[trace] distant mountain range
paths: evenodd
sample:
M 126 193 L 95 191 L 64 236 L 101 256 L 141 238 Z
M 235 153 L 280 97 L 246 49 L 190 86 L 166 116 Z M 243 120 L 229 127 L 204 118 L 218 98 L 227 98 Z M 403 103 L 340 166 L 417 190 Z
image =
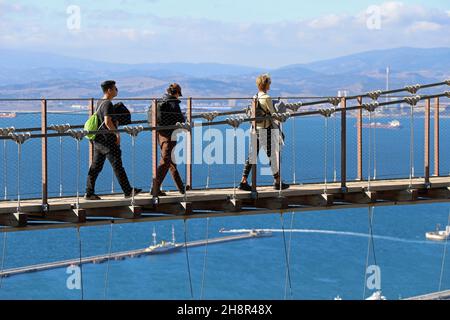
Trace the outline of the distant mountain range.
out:
M 385 71 L 388 65 L 391 70 L 390 87 L 398 87 L 411 84 L 432 82 L 450 78 L 450 48 L 421 49 L 417 48 L 397 48 L 395 49 L 370 51 L 332 59 L 305 64 L 290 65 L 276 69 L 258 68 L 235 65 L 204 63 L 195 64 L 190 63 L 118 64 L 67 57 L 53 54 L 25 52 L 3 49 L 0 53 L 0 98 L 81 97 L 96 97 L 100 95 L 99 83 L 106 79 L 114 79 L 118 82 L 120 97 L 141 97 L 160 96 L 169 82 L 178 82 L 183 86 L 185 96 L 207 97 L 218 96 L 228 97 L 243 96 L 252 96 L 255 92 L 255 76 L 262 72 L 270 72 L 273 78 L 272 95 L 335 95 L 338 90 L 348 90 L 351 95 L 375 89 L 384 89 L 386 80 Z

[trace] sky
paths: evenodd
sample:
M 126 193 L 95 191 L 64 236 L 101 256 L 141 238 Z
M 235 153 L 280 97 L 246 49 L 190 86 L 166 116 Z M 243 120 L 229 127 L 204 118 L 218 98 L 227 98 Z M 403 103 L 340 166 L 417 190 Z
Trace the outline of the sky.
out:
M 283 0 L 116 0 L 42 0 L 0 0 L 0 49 L 5 48 L 23 51 L 38 51 L 111 62 L 130 63 L 211 62 L 273 68 L 285 65 L 305 63 L 365 51 L 408 46 L 428 48 L 450 46 L 450 0 L 436 0 L 381 1 L 373 0 L 319 0 L 315 1 Z

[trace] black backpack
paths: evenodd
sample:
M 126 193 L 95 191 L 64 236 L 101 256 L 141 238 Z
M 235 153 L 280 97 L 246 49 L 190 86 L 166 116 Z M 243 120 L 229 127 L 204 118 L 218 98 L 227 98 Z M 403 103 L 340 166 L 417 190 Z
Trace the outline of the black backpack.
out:
M 162 125 L 162 120 L 161 116 L 162 112 L 164 112 L 167 107 L 165 104 L 168 102 L 165 100 L 157 100 L 157 125 L 161 126 Z M 147 119 L 149 126 L 152 126 L 152 105 L 149 106 L 147 114 Z
M 114 117 L 114 121 L 118 122 L 120 126 L 128 125 L 131 124 L 131 114 L 127 107 L 121 102 L 114 104 L 115 113 Z
M 169 126 L 174 125 L 178 122 L 182 123 L 186 122 L 182 113 L 173 113 L 172 109 L 169 104 L 169 101 L 163 99 L 157 101 L 157 126 Z M 148 122 L 149 126 L 152 126 L 152 106 L 150 106 L 148 110 Z
M 270 114 L 266 112 L 261 106 L 259 99 L 258 92 L 256 95 L 256 113 L 255 117 L 257 118 L 261 118 L 265 117 Z M 245 111 L 247 116 L 250 118 L 252 118 L 252 106 L 249 106 Z

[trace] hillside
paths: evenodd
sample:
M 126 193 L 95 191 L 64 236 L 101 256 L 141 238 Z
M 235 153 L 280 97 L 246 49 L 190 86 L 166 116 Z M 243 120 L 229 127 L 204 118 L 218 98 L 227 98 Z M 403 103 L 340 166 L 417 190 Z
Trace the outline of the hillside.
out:
M 290 65 L 271 70 L 236 65 L 214 64 L 210 63 L 124 64 L 107 63 L 43 53 L 19 52 L 12 50 L 1 50 L 0 55 L 0 97 L 7 98 L 72 97 L 96 97 L 100 96 L 99 83 L 105 79 L 114 79 L 118 82 L 120 97 L 160 96 L 169 82 L 176 81 L 183 85 L 185 96 L 251 96 L 255 91 L 254 79 L 256 75 L 265 71 L 271 73 L 273 80 L 272 95 L 334 95 L 339 90 L 347 90 L 352 94 L 385 87 L 385 70 L 388 65 L 391 69 L 391 87 L 398 87 L 410 84 L 440 81 L 450 77 L 450 48 L 419 49 L 415 48 L 399 48 L 395 49 L 370 51 L 307 64 Z

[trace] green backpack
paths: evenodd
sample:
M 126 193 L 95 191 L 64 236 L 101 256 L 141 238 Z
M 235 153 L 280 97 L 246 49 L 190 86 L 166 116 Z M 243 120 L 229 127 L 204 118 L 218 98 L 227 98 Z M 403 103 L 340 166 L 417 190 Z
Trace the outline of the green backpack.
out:
M 105 123 L 103 122 L 99 125 L 100 120 L 97 114 L 98 111 L 105 101 L 103 101 L 97 108 L 95 112 L 91 115 L 85 123 L 84 128 L 84 130 L 89 131 L 97 131 L 101 128 L 100 127 Z M 96 136 L 96 134 L 88 134 L 87 133 L 86 138 L 90 140 L 94 140 Z
M 89 131 L 97 131 L 99 127 L 99 119 L 97 115 L 97 112 L 96 112 L 91 115 L 85 123 L 84 126 L 84 130 Z M 90 140 L 94 140 L 96 136 L 96 134 L 88 134 L 87 133 L 86 138 Z

